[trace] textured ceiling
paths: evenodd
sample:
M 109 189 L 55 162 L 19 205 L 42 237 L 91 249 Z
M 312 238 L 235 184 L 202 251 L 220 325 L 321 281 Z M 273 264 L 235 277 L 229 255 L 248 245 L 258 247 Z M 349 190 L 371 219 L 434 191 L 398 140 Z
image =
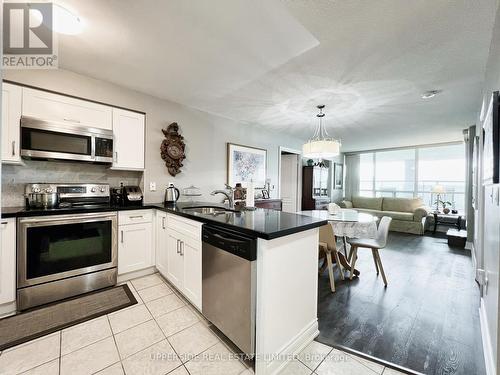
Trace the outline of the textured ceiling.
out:
M 240 121 L 259 124 L 289 133 L 305 140 L 314 131 L 316 104 L 326 104 L 326 125 L 330 134 L 342 139 L 344 151 L 447 141 L 461 139 L 461 130 L 474 122 L 478 108 L 496 8 L 497 0 L 430 0 L 410 1 L 404 0 L 350 1 L 314 0 L 279 1 L 267 0 L 171 0 L 167 1 L 101 0 L 63 0 L 59 2 L 73 9 L 85 20 L 85 30 L 81 35 L 60 37 L 60 67 Z M 430 100 L 421 99 L 422 92 L 432 89 L 443 90 L 441 94 Z

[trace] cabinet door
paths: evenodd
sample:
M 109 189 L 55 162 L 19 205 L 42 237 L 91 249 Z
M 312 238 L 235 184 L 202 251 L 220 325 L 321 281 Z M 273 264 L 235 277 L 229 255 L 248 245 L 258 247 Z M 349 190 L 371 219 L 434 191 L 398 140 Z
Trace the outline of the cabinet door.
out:
M 186 297 L 197 307 L 201 310 L 202 292 L 202 265 L 201 246 L 201 242 L 190 239 L 186 237 L 181 241 L 181 254 L 184 259 L 184 286 L 183 291 Z
M 21 159 L 20 154 L 20 122 L 22 107 L 22 87 L 20 86 L 4 83 L 2 86 L 2 131 L 1 135 L 2 139 L 2 147 L 1 156 L 2 162 L 20 163 Z
M 112 169 L 128 169 L 137 170 L 144 169 L 144 142 L 145 116 L 135 112 L 113 108 L 113 119 L 114 155 Z
M 147 268 L 154 265 L 152 239 L 152 223 L 142 223 L 138 224 L 132 224 L 119 226 L 118 266 L 118 275 Z
M 180 239 L 180 235 L 174 231 L 169 229 L 167 232 L 167 279 L 175 286 L 182 291 L 183 286 L 184 274 L 184 260 L 181 254 Z
M 92 102 L 63 95 L 51 93 L 40 90 L 27 88 L 23 88 L 23 102 L 22 111 L 23 115 L 48 120 L 77 125 L 87 126 L 104 129 L 112 130 L 112 107 Z
M 156 258 L 155 263 L 156 267 L 162 276 L 166 278 L 168 277 L 167 272 L 167 245 L 168 241 L 166 220 L 167 216 L 165 212 L 157 211 L 156 218 Z
M 1 221 L 0 230 L 0 290 L 0 305 L 6 303 L 15 301 L 16 281 L 16 219 L 5 219 Z

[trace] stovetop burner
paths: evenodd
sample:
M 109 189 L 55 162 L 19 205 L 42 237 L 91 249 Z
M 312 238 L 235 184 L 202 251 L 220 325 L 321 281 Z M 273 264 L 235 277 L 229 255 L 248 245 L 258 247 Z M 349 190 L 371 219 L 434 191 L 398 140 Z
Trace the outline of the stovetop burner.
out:
M 38 196 L 46 193 L 57 194 L 57 204 L 51 205 L 50 209 L 60 209 L 75 208 L 79 207 L 84 208 L 105 207 L 110 205 L 110 189 L 108 184 L 27 184 L 25 189 L 27 200 L 27 206 L 30 208 L 43 208 L 44 205 L 37 201 Z

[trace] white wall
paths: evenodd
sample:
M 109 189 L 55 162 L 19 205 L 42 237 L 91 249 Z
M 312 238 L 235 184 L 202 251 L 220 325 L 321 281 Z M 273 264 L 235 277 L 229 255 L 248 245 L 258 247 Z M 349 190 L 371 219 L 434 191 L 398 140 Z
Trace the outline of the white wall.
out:
M 475 212 L 476 230 L 474 234 L 474 248 L 477 268 L 484 269 L 488 282 L 488 287 L 482 287 L 482 295 L 480 315 L 483 340 L 483 348 L 486 358 L 486 367 L 488 375 L 496 374 L 500 365 L 500 337 L 499 333 L 500 321 L 499 311 L 500 289 L 498 253 L 498 238 L 500 231 L 498 224 L 500 220 L 500 212 L 498 207 L 491 203 L 490 193 L 494 195 L 499 188 L 499 184 L 482 186 L 481 163 L 478 175 L 479 203 L 478 201 L 479 210 Z M 477 133 L 480 137 L 479 145 L 483 145 L 483 138 L 482 123 L 480 119 L 480 110 L 481 106 L 487 110 L 491 97 L 492 92 L 500 90 L 500 13 L 497 9 L 495 23 L 486 70 L 482 99 L 478 103 Z M 482 162 L 482 147 L 480 147 L 480 163 Z
M 52 71 L 44 70 L 4 71 L 5 79 L 111 104 L 146 112 L 147 116 L 146 135 L 146 168 L 143 179 L 146 202 L 162 202 L 164 187 L 172 181 L 177 187 L 182 188 L 193 184 L 201 188 L 204 195 L 203 200 L 221 200 L 220 196 L 216 198 L 209 196 L 210 191 L 219 188 L 223 188 L 226 181 L 226 142 L 230 142 L 267 149 L 267 174 L 276 189 L 278 184 L 278 146 L 300 149 L 302 140 L 290 137 L 285 134 L 273 132 L 261 126 L 241 123 L 187 107 L 170 101 L 157 98 L 112 84 L 60 69 Z M 163 139 L 161 129 L 175 121 L 180 125 L 181 133 L 185 138 L 187 155 L 182 172 L 174 178 L 169 175 L 160 154 L 160 145 Z M 157 192 L 149 192 L 149 182 L 156 182 Z M 277 189 L 271 192 L 272 197 L 277 197 Z

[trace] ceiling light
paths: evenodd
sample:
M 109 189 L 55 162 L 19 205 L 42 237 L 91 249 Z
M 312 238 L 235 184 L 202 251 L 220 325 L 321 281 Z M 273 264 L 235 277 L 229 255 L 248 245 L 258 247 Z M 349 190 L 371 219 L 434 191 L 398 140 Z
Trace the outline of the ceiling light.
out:
M 424 92 L 421 97 L 423 98 L 421 99 L 429 99 L 434 97 L 438 94 L 441 93 L 442 90 L 431 90 Z
M 53 3 L 53 27 L 54 31 L 62 34 L 71 35 L 75 35 L 81 33 L 83 29 L 82 21 L 79 17 L 60 5 Z
M 303 156 L 312 159 L 328 159 L 339 155 L 340 153 L 341 142 L 330 137 L 323 125 L 322 119 L 325 115 L 323 112 L 325 105 L 318 105 L 319 112 L 317 115 L 319 122 L 318 127 L 310 140 L 302 146 Z

